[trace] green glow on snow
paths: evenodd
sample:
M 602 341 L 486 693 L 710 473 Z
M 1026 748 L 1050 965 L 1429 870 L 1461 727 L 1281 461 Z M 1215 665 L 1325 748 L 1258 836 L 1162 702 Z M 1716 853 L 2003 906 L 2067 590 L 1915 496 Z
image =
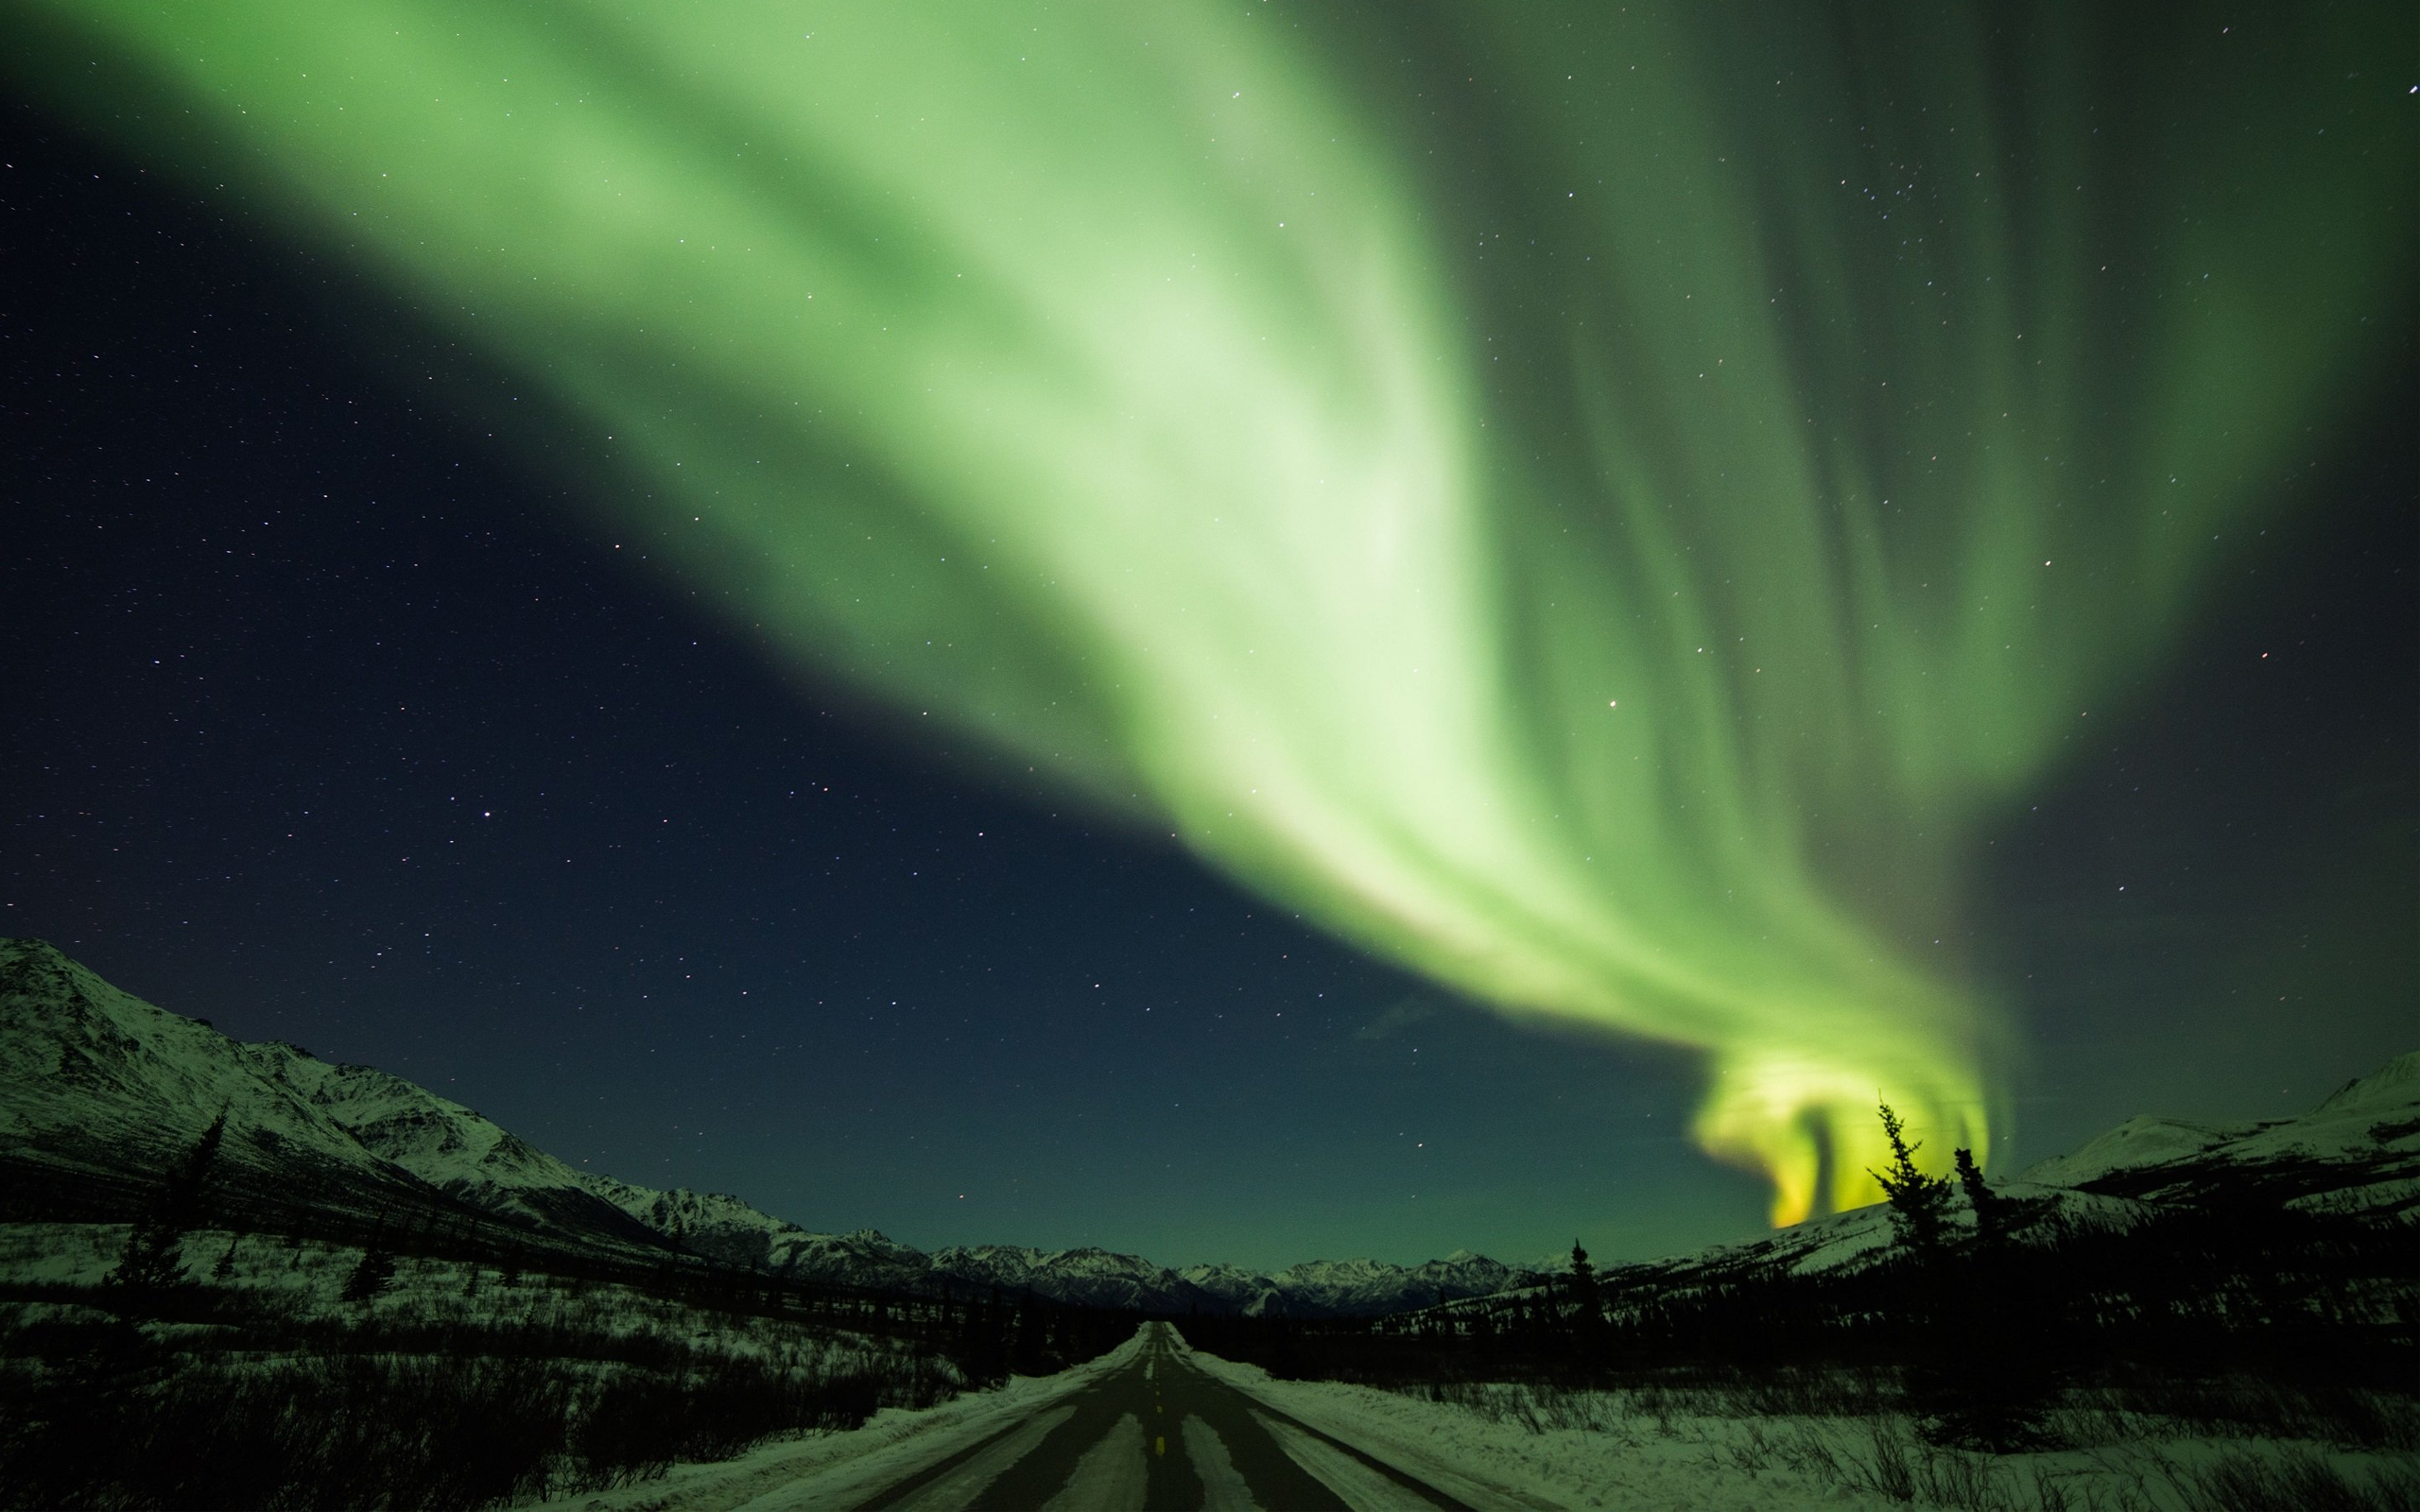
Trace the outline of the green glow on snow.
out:
M 1976 844 L 2119 687 L 2152 666 L 2410 311 L 2405 136 L 2386 140 L 2341 60 L 2408 55 L 2377 12 L 2307 10 L 2170 77 L 2107 78 L 2098 7 L 2050 12 L 2031 39 L 1983 36 L 1945 11 L 1924 37 L 1856 34 L 1859 8 L 1505 4 L 1319 15 L 1231 4 L 520 4 L 500 0 L 48 0 L 43 47 L 18 48 L 20 83 L 200 182 L 242 181 L 309 238 L 374 268 L 569 416 L 622 477 L 646 538 L 792 656 L 1176 834 L 1207 861 L 1341 935 L 1512 1012 L 1625 1030 L 1707 1052 L 1703 1147 L 1771 1177 L 1777 1222 L 1872 1198 L 1877 1094 L 1907 1111 L 1930 1158 L 1987 1144 L 1999 1022 L 1956 970 L 1957 881 Z

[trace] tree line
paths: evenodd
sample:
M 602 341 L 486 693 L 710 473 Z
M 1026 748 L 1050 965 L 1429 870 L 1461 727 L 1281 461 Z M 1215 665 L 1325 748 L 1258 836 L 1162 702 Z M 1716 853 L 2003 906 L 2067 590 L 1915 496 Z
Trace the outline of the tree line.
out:
M 1131 1338 L 1141 1319 L 1131 1313 L 1066 1306 L 1000 1288 L 914 1294 L 819 1284 L 667 1250 L 652 1258 L 582 1251 L 471 1215 L 413 1207 L 397 1215 L 332 1211 L 266 1231 L 241 1226 L 259 1210 L 215 1200 L 223 1116 L 173 1160 L 131 1224 L 118 1259 L 99 1284 L 0 1284 L 0 1506 L 487 1506 L 628 1483 L 683 1460 L 727 1457 L 774 1434 L 855 1427 L 884 1406 L 925 1407 L 961 1390 L 1066 1368 Z M 300 1268 L 311 1245 L 345 1258 L 333 1307 L 297 1307 L 288 1289 L 257 1285 L 262 1268 Z M 633 1298 L 712 1324 L 713 1328 L 633 1329 Z M 527 1293 L 537 1308 L 472 1300 L 489 1290 Z M 697 1344 L 707 1333 L 757 1340 L 764 1352 Z M 196 1233 L 224 1227 L 227 1245 L 197 1246 Z M 420 1306 L 389 1300 L 409 1284 Z M 427 1290 L 438 1278 L 458 1290 L 451 1297 Z
M 2285 1397 L 2359 1418 L 2382 1392 L 2411 1419 L 2420 1393 L 2420 1278 L 2409 1226 L 2356 1211 L 2289 1203 L 2257 1184 L 2212 1187 L 2111 1221 L 2074 1211 L 2052 1196 L 2013 1196 L 1991 1186 L 1967 1150 L 1956 1150 L 1949 1176 L 1926 1174 L 1897 1114 L 1879 1108 L 1892 1162 L 1876 1174 L 1888 1200 L 1892 1241 L 1872 1263 L 1807 1271 L 1755 1259 L 1599 1270 L 1576 1243 L 1569 1273 L 1512 1293 L 1365 1321 L 1193 1316 L 1180 1322 L 1193 1347 L 1293 1377 L 1353 1380 L 1397 1387 L 1453 1382 L 1539 1381 L 1578 1388 L 1689 1381 L 1816 1383 L 1876 1383 L 1939 1443 L 2008 1451 L 2039 1441 L 2046 1414 L 2071 1386 L 2106 1385 L 2148 1403 L 2189 1397 L 2210 1411 L 2276 1412 Z

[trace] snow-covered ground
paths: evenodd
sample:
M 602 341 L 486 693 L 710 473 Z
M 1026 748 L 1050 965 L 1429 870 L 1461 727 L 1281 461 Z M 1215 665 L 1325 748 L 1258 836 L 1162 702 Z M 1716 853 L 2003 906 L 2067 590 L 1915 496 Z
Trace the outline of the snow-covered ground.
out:
M 1359 1510 L 1408 1506 L 1402 1491 L 1274 1414 L 1344 1442 L 1485 1512 L 1614 1507 L 1757 1512 L 1805 1506 L 2153 1512 L 2268 1504 L 2256 1495 L 2224 1494 L 2220 1483 L 2317 1468 L 2358 1488 L 2380 1487 L 2369 1505 L 2420 1504 L 2420 1456 L 2346 1452 L 2314 1441 L 2209 1437 L 2155 1418 L 2073 1406 L 2048 1425 L 2068 1449 L 1993 1456 L 1928 1447 L 1906 1418 L 1887 1414 L 1820 1416 L 1757 1412 L 1744 1390 L 1670 1388 L 1581 1391 L 1493 1383 L 1406 1393 L 1336 1383 L 1274 1381 L 1257 1367 L 1186 1350 L 1194 1366 L 1265 1407 L 1287 1452 Z M 360 1255 L 351 1246 L 201 1230 L 182 1247 L 189 1272 L 247 1292 L 286 1319 L 594 1332 L 655 1338 L 703 1354 L 825 1372 L 907 1366 L 903 1343 L 686 1307 L 620 1287 L 528 1277 L 509 1283 L 494 1268 L 407 1257 L 377 1297 L 349 1302 L 341 1296 Z M 960 1395 L 922 1412 L 887 1407 L 859 1428 L 777 1439 L 727 1462 L 680 1465 L 663 1478 L 544 1503 L 598 1512 L 779 1512 L 856 1505 L 887 1486 L 1011 1428 L 1037 1441 L 1064 1414 L 1059 1403 L 1133 1360 L 1140 1338 L 1069 1372 Z M 95 1284 L 125 1250 L 126 1227 L 106 1225 L 0 1225 L 0 1282 L 49 1287 Z M 946 1506 L 957 1479 L 971 1499 L 1000 1459 L 1031 1447 L 1013 1435 L 958 1476 L 926 1488 L 917 1503 Z M 18 1326 L 60 1311 L 61 1304 L 18 1304 Z
M 1823 1417 L 1756 1413 L 1723 1390 L 1563 1391 L 1508 1384 L 1461 1387 L 1433 1398 L 1341 1383 L 1274 1381 L 1257 1367 L 1186 1350 L 1193 1364 L 1272 1412 L 1271 1429 L 1293 1456 L 1358 1512 L 1392 1512 L 1429 1505 L 1273 1414 L 1346 1443 L 1484 1512 L 1539 1512 L 1616 1507 L 1645 1512 L 1771 1512 L 1819 1506 L 1852 1512 L 2186 1512 L 2265 1503 L 2223 1493 L 2218 1481 L 2319 1464 L 2359 1488 L 2394 1475 L 2402 1490 L 2420 1488 L 2420 1467 L 2409 1456 L 2333 1451 L 2324 1444 L 2187 1436 L 2153 1419 L 2073 1412 L 2060 1430 L 2083 1448 L 1997 1456 L 1930 1448 L 1896 1415 Z M 763 1446 L 731 1462 L 678 1467 L 664 1480 L 544 1503 L 586 1512 L 805 1512 L 856 1505 L 888 1486 L 1023 1422 L 1036 1440 L 1065 1415 L 1056 1404 L 1132 1360 L 1134 1343 L 1058 1377 L 1014 1380 L 997 1390 L 969 1394 L 925 1412 L 886 1411 L 856 1431 L 817 1434 Z M 994 1468 L 984 1461 L 969 1473 L 920 1490 L 917 1506 L 956 1507 L 955 1489 L 972 1498 Z M 1013 1436 L 988 1456 L 1011 1458 L 1026 1446 Z M 2392 1490 L 2370 1504 L 2397 1505 Z
M 856 1506 L 890 1486 L 1026 1419 L 1047 1419 L 1058 1401 L 1132 1362 L 1141 1343 L 1141 1334 L 1106 1354 L 1064 1372 L 1043 1378 L 1011 1377 L 1002 1387 L 964 1394 L 923 1412 L 885 1409 L 856 1430 L 809 1435 L 762 1446 L 728 1462 L 676 1466 L 665 1478 L 608 1491 L 557 1499 L 542 1505 L 593 1512 L 722 1512 L 745 1506 L 752 1512 L 809 1512 Z M 984 1484 L 978 1480 L 967 1487 L 970 1495 Z
M 102 1177 L 149 1186 L 193 1145 L 216 1112 L 226 1115 L 211 1179 L 222 1190 L 278 1194 L 322 1182 L 357 1216 L 445 1213 L 461 1202 L 564 1241 L 602 1246 L 625 1263 L 650 1259 L 664 1241 L 726 1265 L 809 1282 L 893 1291 L 1025 1292 L 1061 1302 L 1156 1312 L 1278 1310 L 1304 1316 L 1390 1312 L 1447 1298 L 1493 1294 L 1524 1279 L 1524 1273 L 1465 1251 L 1411 1267 L 1370 1260 L 1311 1261 L 1271 1273 L 1208 1264 L 1180 1272 L 1139 1256 L 1095 1248 L 1044 1249 L 1004 1245 L 952 1246 L 928 1254 L 873 1230 L 825 1234 L 759 1211 L 735 1195 L 642 1187 L 548 1155 L 473 1109 L 387 1072 L 324 1062 L 289 1043 L 247 1043 L 125 993 L 43 941 L 0 938 L 0 1156 L 72 1181 Z
M 201 1228 L 184 1236 L 179 1248 L 188 1276 L 238 1295 L 251 1314 L 287 1325 L 331 1322 L 348 1326 L 385 1325 L 424 1331 L 450 1328 L 525 1330 L 659 1341 L 701 1357 L 751 1361 L 829 1375 L 856 1371 L 904 1374 L 914 1365 L 950 1376 L 946 1362 L 923 1359 L 904 1341 L 864 1334 L 821 1320 L 768 1318 L 695 1307 L 623 1285 L 530 1274 L 510 1279 L 496 1265 L 428 1257 L 398 1257 L 390 1281 L 371 1297 L 348 1301 L 343 1295 L 362 1257 L 358 1246 Z M 0 1224 L 0 1283 L 47 1287 L 97 1287 L 126 1250 L 129 1226 L 90 1224 Z M 22 1312 L 74 1304 L 0 1303 L 0 1323 L 27 1321 Z
M 930 1280 L 1167 1308 L 1383 1312 L 1413 1300 L 1501 1297 L 1525 1276 L 1473 1255 L 1407 1268 L 1372 1262 L 1314 1263 L 1270 1274 L 1219 1265 L 1172 1272 L 1132 1255 L 980 1246 L 925 1255 L 876 1234 L 818 1235 L 725 1196 L 640 1188 L 569 1167 L 460 1106 L 383 1073 L 324 1065 L 289 1045 L 246 1045 L 130 998 L 39 942 L 0 941 L 0 1149 L 29 1170 L 154 1182 L 190 1149 L 215 1108 L 228 1114 L 212 1182 L 264 1191 L 299 1179 L 334 1181 L 361 1212 L 455 1213 L 439 1193 L 643 1260 L 660 1252 L 659 1234 L 737 1265 L 891 1287 Z M 2318 1442 L 2202 1437 L 2181 1423 L 2071 1404 L 2048 1425 L 2061 1451 L 1994 1456 L 1928 1448 L 1906 1419 L 1887 1415 L 1785 1416 L 1757 1411 L 1745 1390 L 1602 1390 L 1494 1383 L 1400 1393 L 1332 1383 L 1273 1382 L 1256 1368 L 1200 1355 L 1201 1368 L 1312 1432 L 1270 1421 L 1287 1452 L 1357 1505 L 1390 1506 L 1400 1493 L 1313 1434 L 1352 1444 L 1480 1508 L 1925 1506 L 2164 1512 L 2272 1504 L 2327 1505 L 2327 1479 L 2376 1491 L 2368 1505 L 2420 1506 L 2415 1456 L 2346 1452 Z M 374 1297 L 347 1300 L 358 1246 L 206 1228 L 181 1242 L 187 1274 L 251 1305 L 220 1310 L 233 1323 L 144 1323 L 145 1331 L 199 1359 L 240 1344 L 248 1369 L 304 1356 L 311 1338 L 347 1333 L 434 1353 L 510 1336 L 516 1356 L 536 1333 L 566 1341 L 571 1411 L 596 1400 L 616 1371 L 699 1372 L 717 1363 L 763 1366 L 807 1380 L 879 1382 L 875 1401 L 932 1401 L 964 1383 L 958 1367 L 906 1337 L 820 1319 L 752 1317 L 609 1283 L 507 1274 L 493 1264 L 405 1257 Z M 2034 1228 L 2130 1231 L 2203 1186 L 2420 1228 L 2420 1053 L 2415 1051 L 2296 1118 L 2224 1126 L 2140 1118 L 1997 1189 L 2034 1215 Z M 632 1487 L 573 1499 L 599 1509 L 843 1505 L 1005 1429 L 1019 1443 L 1071 1396 L 1132 1358 L 1132 1345 L 1072 1372 L 958 1397 L 921 1412 L 890 1407 L 856 1430 L 802 1435 Z M 1746 1242 L 1603 1274 L 1607 1293 L 1649 1296 L 1745 1275 L 1855 1270 L 1890 1252 L 1889 1213 L 1875 1206 Z M 126 1225 L 0 1224 L 0 1284 L 23 1289 L 0 1306 L 0 1339 L 35 1323 L 96 1324 L 110 1316 L 89 1294 L 127 1249 Z M 2420 1444 L 2418 1428 L 2359 1434 L 2356 1441 Z M 2298 1495 L 2265 1494 L 2281 1469 L 2306 1482 Z M 955 1475 L 917 1502 L 947 1504 Z M 2409 1307 L 2407 1287 L 2380 1305 Z
M 1771 1512 L 1798 1507 L 2031 1512 L 2047 1509 L 2169 1512 L 2234 1504 L 2206 1494 L 2202 1483 L 2231 1460 L 2249 1456 L 2272 1467 L 2314 1457 L 2360 1487 L 2381 1470 L 2420 1490 L 2420 1466 L 2413 1457 L 2339 1452 L 2321 1444 L 2180 1436 L 2152 1419 L 2111 1417 L 2062 1425 L 2088 1448 L 1994 1456 L 1929 1447 L 1900 1416 L 1812 1417 L 1755 1413 L 1723 1391 L 1558 1391 L 1507 1383 L 1461 1388 L 1444 1400 L 1340 1383 L 1272 1381 L 1261 1368 L 1195 1352 L 1195 1365 L 1262 1403 L 1386 1461 L 1486 1512 L 1616 1507 L 1642 1512 Z M 1373 1499 L 1372 1509 L 1400 1503 Z

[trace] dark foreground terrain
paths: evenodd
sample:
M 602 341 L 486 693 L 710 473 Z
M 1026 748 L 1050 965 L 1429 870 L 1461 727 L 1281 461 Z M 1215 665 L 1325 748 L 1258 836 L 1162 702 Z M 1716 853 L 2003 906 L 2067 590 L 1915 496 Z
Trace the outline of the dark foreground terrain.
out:
M 2013 1181 L 1893 1167 L 1892 1200 L 1733 1246 L 1598 1273 L 1580 1251 L 1551 1277 L 1463 1258 L 1428 1267 L 1300 1266 L 1279 1278 L 1162 1273 L 1131 1257 L 981 1248 L 925 1257 L 873 1235 L 814 1235 L 727 1198 L 651 1191 L 576 1170 L 423 1088 L 284 1046 L 244 1044 L 127 997 L 43 945 L 0 942 L 0 1505 L 35 1507 L 470 1507 L 562 1498 L 717 1509 L 776 1494 L 803 1506 L 1585 1506 L 1597 1502 L 1764 1508 L 1848 1495 L 1883 1507 L 2191 1509 L 2420 1507 L 2420 1061 L 2406 1055 L 2295 1119 L 2219 1127 L 2140 1118 Z

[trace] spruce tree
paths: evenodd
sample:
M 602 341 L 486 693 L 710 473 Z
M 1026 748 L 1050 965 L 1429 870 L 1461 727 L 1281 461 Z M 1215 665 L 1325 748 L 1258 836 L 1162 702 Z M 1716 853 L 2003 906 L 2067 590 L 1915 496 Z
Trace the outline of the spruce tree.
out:
M 1942 1246 L 1950 1180 L 1927 1175 L 1914 1164 L 1913 1155 L 1923 1142 L 1910 1143 L 1905 1136 L 1903 1122 L 1887 1103 L 1879 1103 L 1879 1115 L 1893 1156 L 1888 1171 L 1870 1171 L 1881 1186 L 1892 1208 L 1892 1221 L 1902 1243 L 1917 1253 L 1936 1252 Z
M 1569 1292 L 1576 1318 L 1582 1329 L 1597 1314 L 1597 1284 L 1595 1268 L 1579 1240 L 1575 1238 L 1571 1255 Z
M 1039 1306 L 1029 1285 L 1022 1291 L 1020 1303 L 1016 1309 L 1010 1368 L 1015 1373 L 1037 1378 L 1048 1373 L 1045 1362 L 1044 1320 L 1039 1316 Z
M 1978 1237 L 1987 1243 L 1999 1239 L 2005 1228 L 2006 1212 L 2004 1200 L 1990 1189 L 1975 1161 L 1971 1150 L 1961 1147 L 1954 1152 L 1957 1177 L 1975 1217 Z
M 392 1282 L 396 1266 L 395 1257 L 387 1247 L 381 1234 L 373 1237 L 362 1253 L 341 1294 L 342 1299 L 348 1301 L 362 1301 L 375 1297 Z
M 1570 1291 L 1572 1302 L 1571 1338 L 1583 1364 L 1595 1356 L 1603 1321 L 1595 1269 L 1585 1250 L 1575 1237 L 1571 1257 Z
M 2041 1416 L 2059 1389 L 2056 1353 L 2047 1346 L 2039 1297 L 2031 1279 L 2034 1273 L 1998 1241 L 2008 1232 L 2012 1202 L 1989 1189 L 1969 1149 L 1955 1151 L 1957 1179 L 1975 1213 L 1979 1242 L 1940 1310 L 1933 1344 L 1936 1358 L 1913 1382 L 1929 1420 L 1925 1432 L 1933 1441 L 2004 1453 L 2039 1445 Z
M 223 1136 L 227 1114 L 223 1108 L 182 1160 L 169 1174 L 152 1211 L 133 1225 L 123 1258 L 108 1279 L 110 1284 L 138 1291 L 149 1291 L 181 1285 L 188 1280 L 179 1252 L 183 1236 L 194 1227 L 200 1213 L 202 1189 Z

